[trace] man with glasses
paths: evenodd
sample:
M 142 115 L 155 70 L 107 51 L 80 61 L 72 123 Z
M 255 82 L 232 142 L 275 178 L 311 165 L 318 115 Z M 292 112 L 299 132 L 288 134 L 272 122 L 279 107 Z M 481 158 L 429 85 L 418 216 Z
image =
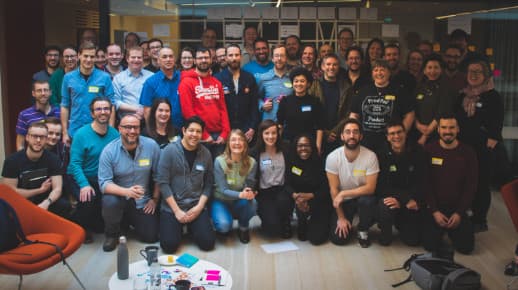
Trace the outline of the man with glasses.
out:
M 94 64 L 96 49 L 93 44 L 86 42 L 80 47 L 79 51 L 80 67 L 65 75 L 63 81 L 61 92 L 62 92 L 61 109 L 61 118 L 63 129 L 63 142 L 69 146 L 76 131 L 83 126 L 92 122 L 92 115 L 89 115 L 88 106 L 95 97 L 108 97 L 113 104 L 113 97 L 114 93 L 111 79 L 108 74 L 96 68 Z M 110 117 L 110 124 L 113 125 L 115 121 L 115 113 L 113 110 Z
M 154 100 L 158 98 L 167 98 L 171 104 L 171 120 L 176 132 L 180 132 L 183 123 L 182 112 L 180 108 L 180 102 L 178 94 L 178 88 L 180 81 L 180 73 L 175 66 L 175 58 L 174 51 L 168 47 L 159 49 L 159 60 L 160 70 L 151 76 L 144 82 L 139 102 L 144 108 L 144 116 L 147 123 L 149 120 L 149 116 Z
M 151 62 L 144 68 L 154 73 L 160 70 L 159 59 L 159 54 L 160 50 L 163 46 L 163 41 L 157 38 L 153 38 L 148 41 L 149 53 L 151 58 Z
M 445 80 L 450 86 L 454 91 L 459 91 L 467 86 L 467 78 L 465 73 L 460 71 L 459 66 L 461 61 L 462 55 L 462 49 L 456 45 L 452 44 L 447 47 L 442 56 L 443 60 L 446 65 L 445 69 L 443 71 Z
M 258 93 L 259 101 L 258 105 L 261 116 L 260 120 L 271 119 L 275 121 L 277 120 L 277 113 L 280 101 L 285 97 L 293 93 L 292 83 L 289 77 L 289 71 L 287 67 L 287 53 L 286 48 L 282 45 L 273 48 L 273 59 L 274 67 L 269 71 L 262 75 L 258 83 L 259 91 Z
M 3 165 L 2 178 L 1 182 L 11 187 L 24 197 L 28 199 L 41 208 L 52 211 L 57 214 L 64 215 L 66 206 L 66 200 L 60 199 L 62 191 L 62 176 L 61 163 L 56 155 L 44 149 L 46 143 L 48 131 L 44 122 L 35 122 L 29 125 L 28 131 L 25 137 L 27 144 L 27 149 L 19 151 L 7 157 Z
M 47 46 L 44 51 L 45 63 L 45 68 L 38 72 L 34 74 L 32 78 L 33 82 L 38 81 L 48 81 L 55 70 L 59 68 L 60 62 L 61 49 L 57 46 L 53 45 L 51 46 Z
M 214 158 L 224 151 L 225 141 L 230 131 L 229 118 L 222 85 L 220 81 L 211 75 L 210 69 L 211 65 L 211 55 L 208 49 L 201 47 L 196 50 L 195 55 L 195 60 L 196 66 L 194 70 L 186 71 L 182 73 L 182 81 L 179 85 L 178 90 L 180 97 L 182 115 L 186 119 L 190 118 L 194 116 L 199 116 L 206 124 L 202 135 L 202 139 L 204 143 L 211 152 Z
M 255 76 L 256 82 L 259 82 L 261 75 L 273 69 L 274 65 L 272 61 L 270 60 L 269 56 L 270 50 L 268 41 L 265 39 L 259 38 L 254 41 L 254 60 L 252 60 L 243 66 L 243 70 L 248 72 Z
M 378 155 L 380 170 L 376 190 L 377 196 L 380 198 L 378 204 L 378 222 L 381 232 L 379 239 L 380 244 L 385 246 L 390 245 L 393 239 L 392 230 L 394 224 L 398 230 L 401 241 L 410 246 L 416 246 L 420 243 L 422 223 L 422 210 L 424 205 L 424 201 L 421 190 L 419 186 L 422 182 L 423 176 L 423 167 L 425 163 L 424 153 L 419 145 L 412 146 L 406 142 L 407 138 L 407 134 L 403 124 L 397 121 L 387 123 L 386 136 L 389 146 Z
M 75 219 L 87 232 L 85 243 L 93 242 L 92 231 L 101 232 L 104 230 L 103 221 L 101 213 L 101 203 L 102 197 L 98 181 L 98 174 L 99 158 L 104 147 L 119 136 L 118 131 L 108 124 L 112 110 L 112 104 L 109 98 L 103 97 L 96 97 L 91 102 L 89 107 L 91 116 L 93 120 L 90 124 L 85 125 L 77 131 L 72 142 L 70 153 L 70 161 L 66 172 L 71 175 L 75 183 L 73 187 L 73 193 L 79 202 L 78 205 Z
M 215 49 L 217 44 L 217 33 L 215 29 L 211 27 L 207 27 L 203 32 L 201 38 L 201 46 L 205 48 L 211 49 Z
M 49 81 L 51 92 L 50 103 L 56 106 L 60 106 L 62 97 L 61 92 L 63 80 L 65 74 L 72 71 L 77 68 L 78 64 L 78 57 L 76 48 L 70 46 L 66 46 L 63 50 L 63 68 L 59 67 L 52 75 Z
M 19 114 L 16 126 L 16 147 L 18 151 L 24 148 L 25 137 L 27 133 L 29 125 L 32 123 L 41 121 L 48 117 L 60 117 L 60 109 L 56 106 L 51 106 L 49 99 L 51 93 L 48 81 L 37 81 L 32 84 L 32 95 L 35 101 L 33 106 L 23 110 Z
M 347 68 L 346 59 L 346 53 L 347 49 L 353 45 L 354 41 L 354 35 L 353 31 L 349 28 L 348 27 L 344 27 L 339 31 L 338 36 L 338 42 L 339 46 L 338 50 L 338 54 L 340 61 L 340 65 L 343 69 Z
M 115 139 L 104 148 L 100 156 L 98 174 L 99 186 L 103 194 L 102 199 L 102 214 L 105 225 L 105 240 L 103 244 L 103 250 L 107 252 L 115 249 L 121 233 L 121 223 L 125 220 L 134 227 L 139 240 L 145 243 L 155 243 L 158 239 L 159 224 L 157 207 L 160 196 L 159 186 L 152 183 L 154 176 L 157 172 L 158 161 L 160 156 L 160 148 L 154 140 L 140 135 L 140 117 L 132 114 L 128 114 L 122 117 L 119 127 L 120 138 Z

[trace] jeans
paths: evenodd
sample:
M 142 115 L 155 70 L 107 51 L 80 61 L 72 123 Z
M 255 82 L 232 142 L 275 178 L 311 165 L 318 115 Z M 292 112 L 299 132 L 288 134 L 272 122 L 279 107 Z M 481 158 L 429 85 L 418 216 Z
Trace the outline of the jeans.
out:
M 249 228 L 249 221 L 256 213 L 257 206 L 257 202 L 253 198 L 252 200 L 240 199 L 229 201 L 224 200 L 214 199 L 211 205 L 211 217 L 213 221 L 216 232 L 225 233 L 229 232 L 232 228 L 233 218 L 236 217 L 238 221 L 240 228 Z

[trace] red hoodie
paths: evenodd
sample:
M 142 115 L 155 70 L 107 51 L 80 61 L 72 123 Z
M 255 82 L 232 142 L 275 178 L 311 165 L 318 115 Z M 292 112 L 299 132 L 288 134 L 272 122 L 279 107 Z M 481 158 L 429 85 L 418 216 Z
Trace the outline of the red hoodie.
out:
M 203 141 L 208 138 L 210 133 L 219 133 L 222 138 L 226 139 L 230 131 L 229 120 L 223 90 L 220 81 L 215 78 L 210 74 L 204 77 L 199 76 L 195 70 L 182 71 L 180 83 L 178 89 L 183 118 L 186 119 L 196 115 L 200 117 L 206 124 L 202 137 Z

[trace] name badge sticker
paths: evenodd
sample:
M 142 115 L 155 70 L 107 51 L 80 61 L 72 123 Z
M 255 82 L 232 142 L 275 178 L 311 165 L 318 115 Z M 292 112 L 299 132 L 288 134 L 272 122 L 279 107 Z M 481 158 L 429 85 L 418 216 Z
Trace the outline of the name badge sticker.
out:
M 262 165 L 267 166 L 267 165 L 271 165 L 272 164 L 272 160 L 270 159 L 263 159 L 265 160 L 261 160 Z
M 301 106 L 301 111 L 304 112 L 310 112 L 312 111 L 312 107 L 309 105 L 305 105 L 307 106 Z
M 478 102 L 474 105 L 478 108 L 482 108 L 483 107 L 483 103 L 479 102 Z
M 354 169 L 353 172 L 353 176 L 366 176 L 366 170 Z
M 99 87 L 95 86 L 89 86 L 88 88 L 88 92 L 91 93 L 98 93 L 99 91 Z
M 443 159 L 441 158 L 436 157 L 432 157 L 432 160 L 431 161 L 433 165 L 437 165 L 442 166 L 443 164 Z
M 396 96 L 394 95 L 385 95 L 385 100 L 394 101 L 396 100 Z
M 303 170 L 295 166 L 292 166 L 291 171 L 294 174 L 298 176 L 302 176 L 301 175 L 303 171 Z
M 234 178 L 227 178 L 227 184 L 232 185 L 234 185 L 236 182 Z
M 199 164 L 198 163 L 195 167 L 196 170 L 200 171 L 204 171 L 205 170 L 203 165 Z
M 416 97 L 417 100 L 422 100 L 424 97 L 424 95 L 422 94 L 418 94 Z
M 223 89 L 224 94 L 229 94 L 230 92 L 229 88 L 226 86 L 224 86 Z
M 390 165 L 389 170 L 389 172 L 397 172 L 397 168 L 396 165 Z
M 138 162 L 139 166 L 142 167 L 149 166 L 150 164 L 150 160 L 148 159 L 139 159 Z
M 284 82 L 284 87 L 288 88 L 292 88 L 292 83 L 290 82 Z

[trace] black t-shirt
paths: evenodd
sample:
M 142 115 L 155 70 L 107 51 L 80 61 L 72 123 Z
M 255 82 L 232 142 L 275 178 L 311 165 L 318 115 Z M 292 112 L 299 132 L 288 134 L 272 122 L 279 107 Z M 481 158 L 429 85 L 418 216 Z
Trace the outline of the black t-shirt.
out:
M 196 158 L 197 150 L 190 151 L 188 150 L 182 145 L 183 151 L 184 151 L 184 155 L 189 165 L 190 170 L 192 170 L 193 165 Z
M 283 133 L 284 139 L 291 140 L 298 135 L 302 133 L 306 133 L 312 136 L 316 136 L 316 131 L 324 129 L 325 121 L 323 113 L 322 105 L 318 99 L 312 96 L 308 95 L 300 97 L 292 95 L 282 99 L 279 105 L 279 109 L 277 113 L 278 122 L 285 127 Z
M 61 162 L 55 154 L 44 149 L 42 156 L 36 161 L 32 161 L 28 158 L 25 150 L 21 150 L 7 157 L 4 163 L 2 172 L 2 176 L 6 178 L 15 178 L 19 181 L 17 187 L 25 189 L 32 189 L 39 188 L 43 182 L 52 176 L 62 175 Z

